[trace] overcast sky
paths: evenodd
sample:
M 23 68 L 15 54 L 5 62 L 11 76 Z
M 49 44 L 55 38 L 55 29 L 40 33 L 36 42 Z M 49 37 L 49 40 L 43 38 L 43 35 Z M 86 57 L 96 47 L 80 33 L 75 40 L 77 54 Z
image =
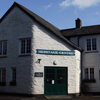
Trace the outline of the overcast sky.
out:
M 64 29 L 73 28 L 75 27 L 75 21 L 78 17 L 79 18 L 82 20 L 82 26 L 85 26 L 96 25 L 100 24 L 100 0 L 0 0 L 0 18 L 2 17 L 11 6 L 14 2 L 15 1 L 20 4 L 32 11 L 49 22 L 60 29 Z

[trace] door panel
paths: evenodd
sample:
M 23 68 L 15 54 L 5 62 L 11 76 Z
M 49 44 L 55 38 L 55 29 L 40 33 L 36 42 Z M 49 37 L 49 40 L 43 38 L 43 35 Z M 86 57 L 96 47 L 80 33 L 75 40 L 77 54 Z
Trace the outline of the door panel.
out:
M 67 68 L 57 68 L 53 67 L 55 68 L 51 67 L 45 67 L 44 72 L 45 72 L 44 81 L 45 86 L 44 91 L 45 95 L 66 95 L 67 93 Z
M 56 85 L 57 89 L 56 87 L 57 92 L 56 90 L 57 94 L 63 95 L 66 94 L 66 87 L 67 89 L 66 80 L 66 68 L 57 68 L 56 71 L 57 69 L 57 75 L 56 80 L 57 80 Z
M 54 86 L 55 88 L 54 79 L 54 69 L 50 68 L 46 68 L 45 71 L 45 88 L 46 86 L 45 91 L 48 96 L 50 94 L 48 93 L 54 94 L 55 93 L 55 89 Z

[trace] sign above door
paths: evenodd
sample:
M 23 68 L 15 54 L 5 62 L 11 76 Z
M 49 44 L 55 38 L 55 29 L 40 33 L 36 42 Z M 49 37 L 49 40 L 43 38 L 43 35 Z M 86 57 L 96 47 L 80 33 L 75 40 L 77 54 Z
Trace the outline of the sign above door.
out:
M 50 50 L 40 49 L 36 49 L 37 53 L 36 51 L 37 54 L 42 54 L 55 55 L 67 55 L 74 56 L 75 55 L 75 51 L 69 51 L 57 50 Z

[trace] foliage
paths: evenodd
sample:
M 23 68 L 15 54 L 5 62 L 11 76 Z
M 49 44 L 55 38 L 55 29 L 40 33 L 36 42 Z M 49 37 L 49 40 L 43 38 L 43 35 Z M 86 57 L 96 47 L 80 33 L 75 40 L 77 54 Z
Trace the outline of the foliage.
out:
M 85 94 L 89 92 L 89 88 L 88 84 L 84 83 L 82 83 L 81 86 L 81 90 L 83 94 Z

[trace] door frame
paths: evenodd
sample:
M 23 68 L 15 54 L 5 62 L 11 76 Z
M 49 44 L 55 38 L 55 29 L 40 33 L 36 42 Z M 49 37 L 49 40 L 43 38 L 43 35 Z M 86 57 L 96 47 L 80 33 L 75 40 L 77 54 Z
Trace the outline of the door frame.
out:
M 45 87 L 46 89 L 45 85 L 46 87 L 45 82 L 45 77 L 46 79 L 45 74 L 45 68 L 66 68 L 66 76 L 67 74 L 66 79 L 66 89 L 67 87 L 66 91 L 66 95 L 68 95 L 68 67 L 64 67 L 52 66 L 44 66 L 44 95 L 46 95 L 45 92 Z M 50 95 L 51 95 L 51 94 L 50 93 Z M 56 95 L 57 95 L 57 94 L 56 93 Z

